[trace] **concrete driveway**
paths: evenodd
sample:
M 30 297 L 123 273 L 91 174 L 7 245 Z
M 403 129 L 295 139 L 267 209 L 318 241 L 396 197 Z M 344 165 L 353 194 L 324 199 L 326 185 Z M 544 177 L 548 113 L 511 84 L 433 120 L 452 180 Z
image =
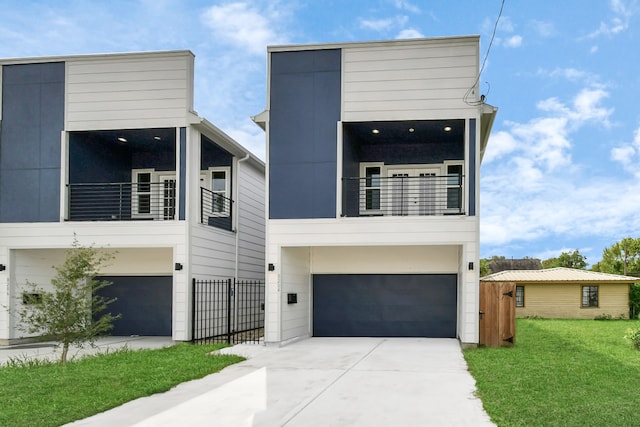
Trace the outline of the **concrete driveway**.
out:
M 468 372 L 458 341 L 452 339 L 324 338 L 311 338 L 279 348 L 256 345 L 239 345 L 222 351 L 245 356 L 248 360 L 201 379 L 182 384 L 168 392 L 140 399 L 93 417 L 70 424 L 70 426 L 124 426 L 151 427 L 184 425 L 195 426 L 323 426 L 493 426 L 475 395 L 475 382 Z

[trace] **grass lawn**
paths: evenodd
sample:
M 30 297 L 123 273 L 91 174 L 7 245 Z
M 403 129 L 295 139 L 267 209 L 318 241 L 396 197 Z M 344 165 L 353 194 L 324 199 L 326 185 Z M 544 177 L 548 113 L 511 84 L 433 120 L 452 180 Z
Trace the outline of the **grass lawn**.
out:
M 68 362 L 66 366 L 54 364 L 33 364 L 29 366 L 9 366 L 0 368 L 0 426 L 57 426 L 101 412 L 137 398 L 165 391 L 182 382 L 203 377 L 211 373 L 217 372 L 229 365 L 241 361 L 242 357 L 227 355 L 210 356 L 206 354 L 225 345 L 201 345 L 179 344 L 165 349 L 135 351 L 125 350 Z
M 640 425 L 640 351 L 636 350 L 623 338 L 627 328 L 640 328 L 640 321 L 611 320 L 607 321 L 576 320 L 517 319 L 516 345 L 512 348 L 481 348 L 465 350 L 464 354 L 471 372 L 476 379 L 479 396 L 492 420 L 499 426 L 606 426 Z

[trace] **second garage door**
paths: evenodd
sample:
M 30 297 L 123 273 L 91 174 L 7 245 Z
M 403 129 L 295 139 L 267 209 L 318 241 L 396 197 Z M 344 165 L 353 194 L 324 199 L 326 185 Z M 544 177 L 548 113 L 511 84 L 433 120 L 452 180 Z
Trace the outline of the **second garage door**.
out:
M 352 274 L 344 275 L 329 274 L 313 276 L 313 336 L 415 337 L 452 338 L 456 336 L 457 299 L 457 275 L 452 275 L 362 274 Z
M 117 298 L 107 309 L 114 314 L 121 314 L 121 318 L 114 321 L 114 328 L 110 331 L 110 335 L 119 336 L 139 335 L 144 336 L 172 336 L 172 276 L 103 276 L 98 279 L 109 281 L 112 285 L 102 288 L 99 293 L 108 298 Z

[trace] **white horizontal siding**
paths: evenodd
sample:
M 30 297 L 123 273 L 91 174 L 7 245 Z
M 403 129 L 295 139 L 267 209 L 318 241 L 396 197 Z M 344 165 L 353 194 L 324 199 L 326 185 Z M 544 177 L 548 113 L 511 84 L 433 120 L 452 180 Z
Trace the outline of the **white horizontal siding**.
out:
M 252 166 L 245 163 L 240 163 L 238 174 L 238 194 L 237 198 L 238 224 L 238 277 L 245 279 L 264 279 L 265 263 L 265 181 L 263 173 Z
M 457 117 L 464 117 L 473 109 L 462 100 L 468 90 L 476 81 L 478 69 L 478 44 L 476 39 L 465 41 L 458 39 L 448 42 L 442 40 L 411 43 L 406 46 L 397 45 L 383 46 L 382 45 L 345 47 L 343 51 L 343 90 L 342 121 L 377 120 L 400 120 Z
M 193 65 L 193 57 L 189 52 L 146 54 L 107 58 L 85 58 L 67 61 L 66 98 L 66 130 L 101 129 L 112 129 L 124 127 L 175 126 L 185 125 L 187 113 L 192 109 Z
M 226 279 L 235 277 L 235 233 L 202 224 L 195 224 L 192 226 L 191 249 L 191 271 L 194 278 L 212 280 Z
M 312 269 L 312 274 L 457 274 L 459 269 L 459 249 L 455 246 L 417 246 L 387 247 L 383 246 L 369 247 L 355 246 L 357 247 L 313 247 L 311 251 Z
M 478 239 L 478 221 L 476 217 L 374 217 L 366 218 L 313 219 L 307 220 L 268 220 L 269 245 L 294 246 L 384 246 L 407 245 L 454 245 L 466 243 L 475 243 Z

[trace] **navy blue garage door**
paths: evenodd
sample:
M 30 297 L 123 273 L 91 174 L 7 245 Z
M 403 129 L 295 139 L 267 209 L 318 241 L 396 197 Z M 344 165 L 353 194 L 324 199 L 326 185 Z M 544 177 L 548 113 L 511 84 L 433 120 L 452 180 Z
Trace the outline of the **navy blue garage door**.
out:
M 114 283 L 98 291 L 102 295 L 109 298 L 118 298 L 107 309 L 115 315 L 119 313 L 123 316 L 114 322 L 114 328 L 109 334 L 115 336 L 128 336 L 132 335 L 149 336 L 172 336 L 172 276 L 104 276 L 99 279 Z
M 349 275 L 313 275 L 313 336 L 414 337 L 452 338 L 456 336 L 457 288 L 457 275 L 416 275 L 394 274 L 370 275 L 365 274 Z

